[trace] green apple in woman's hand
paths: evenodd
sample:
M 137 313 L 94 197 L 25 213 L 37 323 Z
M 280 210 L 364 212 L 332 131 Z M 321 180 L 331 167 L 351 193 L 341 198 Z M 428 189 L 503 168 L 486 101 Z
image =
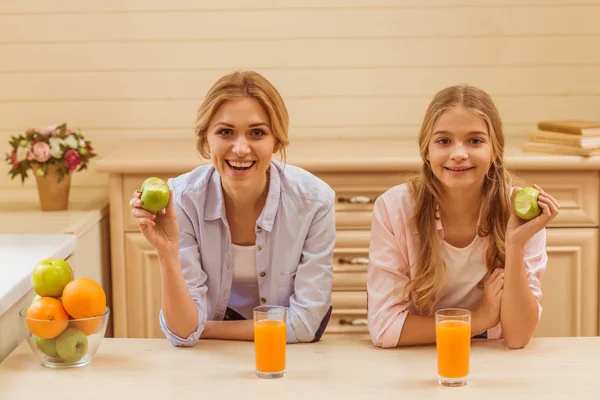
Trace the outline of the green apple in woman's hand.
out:
M 168 203 L 170 194 L 169 187 L 165 181 L 156 177 L 150 177 L 144 181 L 140 190 L 141 194 L 140 200 L 142 201 L 142 208 L 150 212 L 156 213 L 164 209 Z

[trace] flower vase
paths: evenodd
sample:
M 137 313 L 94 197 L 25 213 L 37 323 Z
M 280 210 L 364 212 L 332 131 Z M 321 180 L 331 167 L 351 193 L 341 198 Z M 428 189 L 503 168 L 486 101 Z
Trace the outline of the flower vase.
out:
M 44 211 L 62 211 L 68 209 L 69 196 L 71 179 L 71 175 L 70 171 L 60 182 L 58 182 L 59 172 L 57 165 L 49 164 L 44 176 L 39 176 L 37 172 L 39 168 L 38 166 L 33 166 L 33 170 L 36 180 L 41 209 Z

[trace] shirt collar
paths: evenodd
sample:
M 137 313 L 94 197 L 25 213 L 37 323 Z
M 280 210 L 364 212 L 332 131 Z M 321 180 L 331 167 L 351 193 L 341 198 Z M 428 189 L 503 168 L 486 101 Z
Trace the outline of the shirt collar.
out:
M 444 238 L 444 233 L 443 226 L 441 218 L 441 215 L 438 204 L 436 204 L 435 209 L 436 226 L 436 230 L 440 232 L 442 239 Z M 477 222 L 477 231 L 479 231 L 479 228 L 481 223 L 481 219 L 483 206 L 480 206 Z
M 280 200 L 281 192 L 281 178 L 279 170 L 275 163 L 272 161 L 269 169 L 269 188 L 265 205 L 260 215 L 257 220 L 257 225 L 263 229 L 270 232 L 272 229 Z M 215 168 L 213 172 L 208 185 L 207 200 L 204 211 L 204 220 L 225 219 L 223 194 L 220 176 Z

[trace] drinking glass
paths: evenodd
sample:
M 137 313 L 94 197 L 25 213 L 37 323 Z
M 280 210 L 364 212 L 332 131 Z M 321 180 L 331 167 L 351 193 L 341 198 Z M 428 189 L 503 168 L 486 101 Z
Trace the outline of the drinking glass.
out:
M 259 378 L 280 378 L 285 376 L 286 360 L 286 308 L 279 306 L 266 305 L 254 308 L 254 335 L 255 351 L 256 373 Z
M 462 386 L 466 385 L 469 372 L 470 356 L 471 330 L 471 313 L 467 310 L 455 308 L 440 309 L 435 313 L 436 331 L 437 362 L 438 366 L 438 382 L 444 386 Z

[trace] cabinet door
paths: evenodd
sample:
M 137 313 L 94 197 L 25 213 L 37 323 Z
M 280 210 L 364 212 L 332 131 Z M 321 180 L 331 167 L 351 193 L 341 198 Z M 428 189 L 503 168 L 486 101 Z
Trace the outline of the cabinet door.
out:
M 539 337 L 553 337 L 594 336 L 598 335 L 598 229 L 592 228 L 587 229 L 549 228 L 547 232 L 547 246 L 548 262 L 546 271 L 542 281 L 542 298 L 541 303 L 543 307 L 542 317 L 533 335 Z
M 156 252 L 141 233 L 127 233 L 125 237 L 125 256 L 127 311 L 127 337 L 132 338 L 165 338 L 159 324 L 159 312 L 161 308 L 161 295 L 160 268 Z
M 325 333 L 328 334 L 332 333 L 336 334 L 343 333 L 368 333 L 367 318 L 367 295 L 366 291 L 333 291 L 332 296 L 332 303 L 333 307 L 332 314 Z

